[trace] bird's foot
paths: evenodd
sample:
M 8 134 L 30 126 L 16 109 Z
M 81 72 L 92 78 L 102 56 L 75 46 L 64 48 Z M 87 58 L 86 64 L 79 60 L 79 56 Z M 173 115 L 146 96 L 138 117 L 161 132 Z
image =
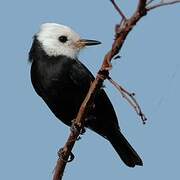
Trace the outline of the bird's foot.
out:
M 85 128 L 80 126 L 81 125 L 76 124 L 74 119 L 73 121 L 72 119 L 72 124 L 70 130 L 71 128 L 71 132 L 76 133 L 78 133 L 82 135 L 86 132 Z M 77 140 L 81 139 L 80 135 Z
M 75 157 L 73 153 L 71 151 L 70 156 L 70 158 L 66 160 L 64 157 L 64 148 L 60 148 L 58 151 L 58 155 L 59 159 L 60 159 L 65 162 L 68 163 L 73 161 Z

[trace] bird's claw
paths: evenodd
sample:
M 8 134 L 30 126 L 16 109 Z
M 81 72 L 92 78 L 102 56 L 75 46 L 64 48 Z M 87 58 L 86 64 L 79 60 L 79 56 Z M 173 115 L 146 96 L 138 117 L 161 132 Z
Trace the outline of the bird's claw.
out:
M 71 151 L 70 156 L 71 157 L 67 160 L 65 160 L 63 156 L 64 150 L 63 148 L 60 148 L 58 152 L 58 155 L 59 159 L 60 159 L 65 162 L 68 163 L 73 161 L 75 157 L 73 153 Z
M 77 139 L 77 141 L 81 140 L 81 136 L 78 136 Z
M 70 130 L 71 128 L 71 132 L 75 133 L 79 133 L 79 134 L 83 135 L 86 131 L 84 127 L 82 127 L 74 122 L 74 121 L 73 119 L 72 124 Z M 81 137 L 78 137 L 78 141 L 80 138 Z

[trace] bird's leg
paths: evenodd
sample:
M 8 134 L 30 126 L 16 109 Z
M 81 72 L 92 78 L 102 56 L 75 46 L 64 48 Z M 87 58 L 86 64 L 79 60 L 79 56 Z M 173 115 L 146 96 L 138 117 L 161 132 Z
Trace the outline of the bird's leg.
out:
M 76 123 L 76 119 L 73 119 L 71 122 L 71 129 L 70 127 L 71 131 L 71 132 L 76 133 L 78 132 L 81 136 L 82 135 L 86 132 L 85 126 L 86 128 L 86 123 L 88 127 L 88 123 L 95 120 L 97 118 L 95 116 L 91 115 L 87 116 L 85 119 L 85 123 L 83 127 L 80 125 Z M 93 111 L 95 108 L 95 104 L 93 104 L 91 110 L 92 112 L 89 114 L 93 113 Z M 77 139 L 78 140 L 82 139 L 81 138 L 80 135 Z

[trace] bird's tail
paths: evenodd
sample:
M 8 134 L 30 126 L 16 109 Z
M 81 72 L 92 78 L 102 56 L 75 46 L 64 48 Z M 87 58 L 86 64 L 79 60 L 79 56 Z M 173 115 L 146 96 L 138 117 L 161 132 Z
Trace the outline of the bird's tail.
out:
M 120 132 L 113 133 L 113 135 L 111 134 L 108 138 L 108 139 L 120 157 L 125 164 L 130 167 L 134 167 L 136 165 L 142 166 L 143 164 L 142 160 L 141 159 L 134 149 L 132 147 L 128 142 L 121 132 L 119 131 Z

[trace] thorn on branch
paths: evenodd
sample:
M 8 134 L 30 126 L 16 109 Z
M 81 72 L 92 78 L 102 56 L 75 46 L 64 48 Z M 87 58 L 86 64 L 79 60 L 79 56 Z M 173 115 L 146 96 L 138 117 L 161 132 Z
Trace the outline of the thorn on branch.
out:
M 78 136 L 77 141 L 81 140 L 81 136 Z
M 115 38 L 117 38 L 122 30 L 122 28 L 124 24 L 125 21 L 126 23 L 127 19 L 121 19 L 120 23 L 115 25 Z
M 119 34 L 121 25 L 123 21 L 121 20 L 120 24 L 116 24 L 115 29 L 115 36 L 116 38 L 117 34 Z
M 116 55 L 118 56 L 114 57 L 114 60 L 120 59 L 122 57 L 120 55 Z
M 133 92 L 133 93 L 130 94 L 133 96 L 137 95 Z

